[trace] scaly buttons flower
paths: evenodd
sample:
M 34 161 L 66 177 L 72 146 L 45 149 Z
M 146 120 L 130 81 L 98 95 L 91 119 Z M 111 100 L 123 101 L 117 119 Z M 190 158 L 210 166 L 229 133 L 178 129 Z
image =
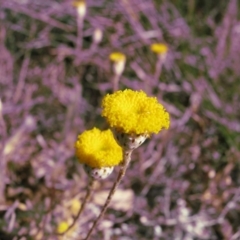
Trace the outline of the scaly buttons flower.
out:
M 112 167 L 118 165 L 122 160 L 122 150 L 116 142 L 111 131 L 112 130 L 108 130 L 102 131 L 96 128 L 91 129 L 93 130 L 84 131 L 81 135 L 79 135 L 77 140 L 75 144 L 76 154 L 80 162 L 92 168 Z
M 123 91 L 118 91 L 112 94 L 107 94 L 104 98 L 102 102 L 103 111 L 102 112 L 102 116 L 106 118 L 108 122 L 111 127 L 128 134 L 145 134 L 158 133 L 162 128 L 168 129 L 170 123 L 169 114 L 162 105 L 158 102 L 156 97 L 149 97 L 142 91 L 135 91 L 127 89 Z

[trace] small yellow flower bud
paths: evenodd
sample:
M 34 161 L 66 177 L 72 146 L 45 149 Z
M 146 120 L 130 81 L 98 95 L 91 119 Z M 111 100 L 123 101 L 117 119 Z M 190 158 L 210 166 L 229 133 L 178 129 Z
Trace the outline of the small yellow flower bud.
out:
M 162 43 L 155 43 L 151 45 L 151 51 L 155 53 L 163 60 L 165 60 L 168 50 L 168 46 L 166 44 Z
M 119 52 L 114 52 L 109 55 L 109 59 L 114 62 L 116 62 L 125 61 L 126 59 L 126 57 L 123 53 Z
M 70 225 L 73 223 L 73 219 L 72 218 L 68 218 L 70 219 L 63 220 L 60 222 L 59 223 L 56 230 L 59 235 L 63 235 L 64 236 L 59 236 L 59 240 L 72 239 L 75 237 L 76 237 L 77 225 L 75 225 L 69 229 Z
M 60 234 L 64 233 L 68 228 L 69 226 L 68 222 L 64 221 L 63 221 L 59 223 L 57 227 L 57 233 Z
M 76 7 L 78 15 L 80 18 L 84 18 L 86 14 L 86 2 L 83 0 L 77 0 L 73 2 L 73 6 Z
M 151 51 L 157 54 L 165 54 L 167 53 L 168 49 L 167 45 L 166 45 L 162 43 L 155 43 L 151 45 Z
M 126 57 L 123 53 L 119 52 L 114 52 L 109 55 L 109 58 L 112 63 L 113 61 L 113 70 L 115 74 L 119 76 L 120 75 L 121 75 L 124 70 L 126 61 Z

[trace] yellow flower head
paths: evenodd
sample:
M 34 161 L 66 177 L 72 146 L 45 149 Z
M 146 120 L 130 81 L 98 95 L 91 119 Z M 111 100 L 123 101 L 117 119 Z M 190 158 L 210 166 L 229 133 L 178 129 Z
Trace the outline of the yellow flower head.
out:
M 63 221 L 59 223 L 57 227 L 57 233 L 60 234 L 64 233 L 68 228 L 69 226 L 68 222 L 64 221 Z
M 167 45 L 162 43 L 155 43 L 151 45 L 151 51 L 159 55 L 163 55 L 167 53 L 168 49 Z
M 113 52 L 109 55 L 109 59 L 113 62 L 125 62 L 126 61 L 126 57 L 123 53 L 119 52 Z
M 158 133 L 162 128 L 168 129 L 170 123 L 169 114 L 162 105 L 158 103 L 157 98 L 153 97 L 149 97 L 142 91 L 135 91 L 128 89 L 122 91 L 118 91 L 112 94 L 107 94 L 104 98 L 102 102 L 103 111 L 102 116 L 106 118 L 111 127 L 115 128 L 125 133 L 141 134 L 145 134 Z
M 111 131 L 111 130 L 102 131 L 96 128 L 91 129 L 93 130 L 84 131 L 81 135 L 79 135 L 77 140 L 75 144 L 76 154 L 80 162 L 89 166 L 92 168 L 110 167 L 118 165 L 122 160 L 122 150 L 120 146 L 116 142 Z
M 83 0 L 77 0 L 73 1 L 72 5 L 77 8 L 80 7 L 86 7 L 86 2 Z
M 79 17 L 82 18 L 86 15 L 86 2 L 83 0 L 74 0 L 76 1 L 72 1 L 74 2 L 72 3 L 75 8 L 76 6 L 77 12 Z

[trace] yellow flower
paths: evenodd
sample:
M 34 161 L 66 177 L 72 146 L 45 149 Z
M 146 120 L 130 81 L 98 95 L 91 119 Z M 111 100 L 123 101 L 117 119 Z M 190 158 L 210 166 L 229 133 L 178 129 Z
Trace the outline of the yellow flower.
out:
M 57 233 L 60 234 L 64 233 L 68 228 L 69 226 L 68 222 L 64 221 L 62 221 L 62 223 L 61 221 L 57 227 Z
M 76 0 L 74 1 L 73 1 L 72 5 L 77 8 L 80 7 L 85 7 L 86 6 L 86 2 L 83 0 Z
M 113 52 L 109 55 L 109 59 L 113 62 L 125 62 L 126 61 L 126 57 L 123 53 L 119 52 Z
M 159 55 L 163 55 L 167 53 L 168 49 L 167 45 L 162 43 L 155 43 L 151 45 L 151 51 Z
M 162 105 L 158 102 L 156 97 L 149 97 L 142 91 L 135 91 L 127 89 L 123 91 L 118 91 L 112 94 L 107 94 L 104 98 L 102 102 L 103 111 L 102 116 L 106 118 L 111 127 L 128 134 L 145 134 L 158 133 L 162 128 L 168 129 L 170 123 L 169 114 Z
M 71 203 L 70 210 L 73 216 L 74 215 L 75 216 L 78 212 L 82 205 L 80 201 L 81 200 L 74 198 L 76 199 L 72 199 Z
M 122 160 L 122 150 L 120 146 L 116 142 L 111 131 L 112 130 L 108 130 L 102 131 L 96 128 L 92 128 L 94 129 L 83 132 L 79 137 L 78 135 L 78 139 L 75 144 L 76 151 L 76 155 L 81 163 L 85 164 L 91 168 L 95 168 L 110 167 L 118 165 Z
M 126 57 L 123 53 L 119 52 L 114 52 L 109 55 L 110 62 L 111 61 L 113 63 L 112 68 L 113 66 L 113 71 L 115 74 L 115 75 L 119 76 L 123 73 L 125 66 L 126 61 Z
M 83 18 L 86 14 L 86 2 L 83 0 L 76 0 L 72 2 L 73 6 L 77 8 L 77 12 L 80 18 Z
M 75 224 L 70 230 L 69 228 L 73 221 L 73 220 L 74 219 L 70 218 L 66 220 L 62 220 L 57 226 L 57 230 L 56 228 L 58 234 L 59 234 L 63 235 L 58 237 L 59 240 L 69 239 L 73 239 L 74 236 L 76 236 L 77 229 L 77 225 Z

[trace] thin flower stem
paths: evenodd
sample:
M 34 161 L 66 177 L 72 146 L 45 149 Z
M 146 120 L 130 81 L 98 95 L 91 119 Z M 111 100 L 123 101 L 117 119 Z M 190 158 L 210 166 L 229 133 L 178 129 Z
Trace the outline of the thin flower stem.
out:
M 119 85 L 120 75 L 116 74 L 115 73 L 112 79 L 113 87 L 113 92 L 117 91 L 119 89 Z
M 7 130 L 5 120 L 4 120 L 2 111 L 3 109 L 3 104 L 1 98 L 0 101 L 0 132 L 2 139 L 2 147 L 0 150 L 0 160 L 1 158 L 0 165 L 0 203 L 5 203 L 5 193 L 4 195 L 6 180 L 6 175 L 7 171 L 6 166 L 7 168 L 5 153 L 4 155 L 4 150 L 6 145 L 7 139 Z
M 155 67 L 154 79 L 158 81 L 159 78 L 161 74 L 163 64 L 163 60 L 161 56 L 158 56 L 158 57 Z
M 83 23 L 84 19 L 83 17 L 79 17 L 78 15 L 77 22 L 77 26 L 78 30 L 77 41 L 76 45 L 77 47 L 77 51 L 79 51 L 79 53 L 82 49 L 83 35 Z
M 127 168 L 131 160 L 131 156 L 132 150 L 126 151 L 123 150 L 123 157 L 124 155 L 123 163 L 120 169 L 117 179 L 111 189 L 107 199 L 104 205 L 100 214 L 93 224 L 93 225 L 89 231 L 85 239 L 85 240 L 89 240 L 90 237 L 93 231 L 97 225 L 99 221 L 100 221 L 107 209 L 114 194 L 117 188 L 125 174 Z
M 57 235 L 63 235 L 67 233 L 71 228 L 73 228 L 80 216 L 83 211 L 84 210 L 87 203 L 91 196 L 94 189 L 94 185 L 95 181 L 92 177 L 90 177 L 89 182 L 88 189 L 87 187 L 87 192 L 82 205 L 79 210 L 71 225 L 70 224 L 66 231 L 60 234 Z

